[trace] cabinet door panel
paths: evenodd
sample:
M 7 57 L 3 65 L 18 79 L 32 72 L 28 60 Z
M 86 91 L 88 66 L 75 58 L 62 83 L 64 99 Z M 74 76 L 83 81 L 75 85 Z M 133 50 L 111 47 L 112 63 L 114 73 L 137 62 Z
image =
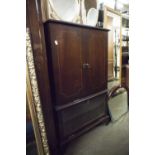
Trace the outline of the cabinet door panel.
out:
M 87 92 L 92 93 L 96 91 L 99 91 L 107 88 L 106 84 L 107 82 L 107 45 L 106 36 L 107 38 L 107 33 L 100 31 L 85 30 L 83 33 L 85 39 L 86 45 L 84 49 L 83 49 L 87 54 L 87 58 L 86 63 L 89 64 L 88 68 L 85 69 L 86 75 L 85 73 L 86 77 L 87 83 L 86 82 L 87 88 Z
M 50 34 L 51 38 L 52 45 L 51 43 L 52 49 L 52 55 L 54 74 L 54 79 L 56 88 L 56 99 L 58 104 L 63 104 L 71 101 L 75 99 L 81 95 L 82 94 L 83 86 L 82 62 L 81 43 L 80 29 L 76 28 L 69 27 L 69 26 L 53 24 L 50 28 L 51 28 Z

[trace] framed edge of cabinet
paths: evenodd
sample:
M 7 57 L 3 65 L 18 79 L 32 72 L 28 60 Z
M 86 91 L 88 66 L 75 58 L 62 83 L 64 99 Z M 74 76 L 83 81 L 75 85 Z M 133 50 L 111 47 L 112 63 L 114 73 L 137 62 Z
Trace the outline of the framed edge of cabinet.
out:
M 107 25 L 107 16 L 108 12 L 109 12 L 115 15 L 120 16 L 120 65 L 119 80 L 121 84 L 122 72 L 122 47 L 121 49 L 122 45 L 122 17 L 121 13 L 120 13 L 117 11 L 116 11 L 113 9 L 107 6 L 104 6 L 104 28 L 108 28 Z
M 47 140 L 44 120 L 42 110 L 40 98 L 38 87 L 37 79 L 36 76 L 34 63 L 32 50 L 30 34 L 29 29 L 28 27 L 26 30 L 26 97 L 29 108 L 33 126 L 37 148 L 38 155 L 50 155 L 49 150 L 49 148 Z

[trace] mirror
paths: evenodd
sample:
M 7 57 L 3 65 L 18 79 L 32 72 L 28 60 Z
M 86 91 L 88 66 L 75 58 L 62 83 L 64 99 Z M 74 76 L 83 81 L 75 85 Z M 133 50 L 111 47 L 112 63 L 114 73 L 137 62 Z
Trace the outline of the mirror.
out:
M 96 26 L 98 18 L 98 10 L 94 8 L 90 8 L 88 11 L 87 16 L 87 25 Z
M 49 0 L 49 2 L 53 10 L 61 20 L 70 21 L 74 20 L 75 17 L 79 15 L 79 11 L 80 9 L 79 4 L 77 0 L 66 0 L 68 1 L 64 0 Z

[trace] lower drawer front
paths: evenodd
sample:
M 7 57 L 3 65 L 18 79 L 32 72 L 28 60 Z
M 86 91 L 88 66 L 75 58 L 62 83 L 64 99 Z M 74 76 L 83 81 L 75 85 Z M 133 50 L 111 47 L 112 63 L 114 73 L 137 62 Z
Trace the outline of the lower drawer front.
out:
M 106 99 L 106 95 L 104 94 L 97 96 L 93 98 L 82 102 L 77 104 L 77 105 L 72 106 L 65 109 L 59 112 L 59 116 L 58 114 L 59 119 L 60 135 L 62 136 L 59 136 L 63 139 L 66 137 L 79 130 L 93 121 L 98 118 L 105 115 L 106 113 L 105 109 Z

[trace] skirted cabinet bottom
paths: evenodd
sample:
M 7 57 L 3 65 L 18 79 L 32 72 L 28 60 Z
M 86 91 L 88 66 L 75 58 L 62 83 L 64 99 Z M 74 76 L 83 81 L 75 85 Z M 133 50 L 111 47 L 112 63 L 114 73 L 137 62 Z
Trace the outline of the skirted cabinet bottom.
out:
M 109 118 L 107 114 L 108 113 L 106 105 L 107 99 L 107 90 L 91 95 L 81 99 L 65 105 L 66 106 L 62 106 L 56 107 L 56 112 L 58 120 L 58 124 L 60 139 L 60 144 L 61 146 L 65 144 L 85 132 L 97 125 L 101 123 L 106 122 L 110 119 Z

